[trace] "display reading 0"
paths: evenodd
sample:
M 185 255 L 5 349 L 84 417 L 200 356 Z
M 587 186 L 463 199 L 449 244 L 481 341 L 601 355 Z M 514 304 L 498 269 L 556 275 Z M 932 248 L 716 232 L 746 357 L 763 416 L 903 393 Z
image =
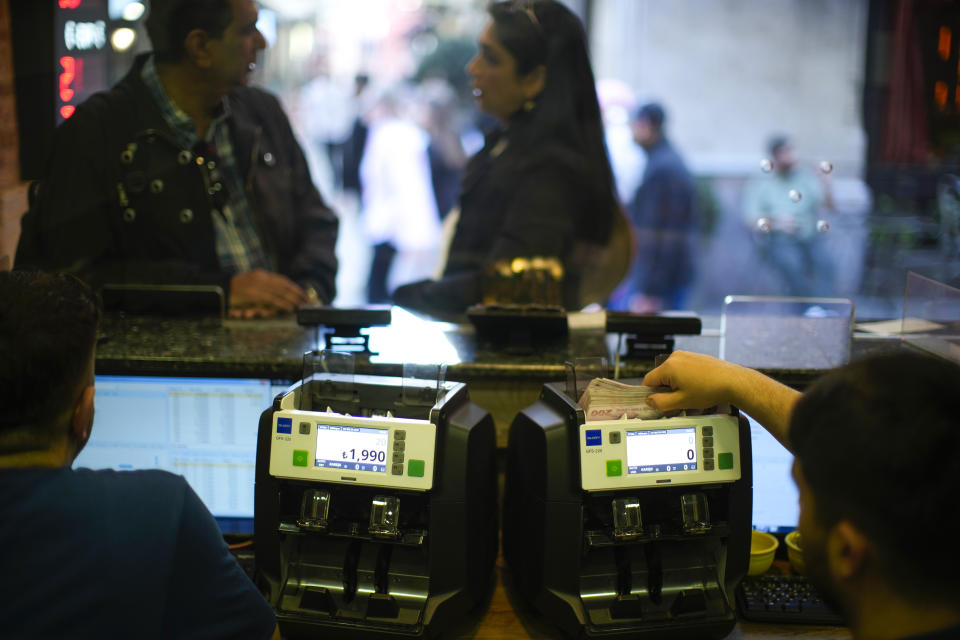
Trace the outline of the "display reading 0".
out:
M 626 431 L 627 465 L 629 474 L 684 471 L 697 470 L 697 458 L 696 427 L 659 430 Z
M 389 430 L 372 428 L 317 424 L 317 444 L 315 460 L 315 466 L 320 467 L 360 471 L 368 471 L 384 473 L 386 469 L 387 446 Z

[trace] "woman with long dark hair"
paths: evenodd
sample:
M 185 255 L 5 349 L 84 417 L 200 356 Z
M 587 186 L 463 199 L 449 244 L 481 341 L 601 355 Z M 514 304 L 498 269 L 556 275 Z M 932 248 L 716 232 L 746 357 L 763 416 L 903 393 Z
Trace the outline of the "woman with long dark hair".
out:
M 564 267 L 563 303 L 567 308 L 578 308 L 587 302 L 583 280 L 597 265 L 620 213 L 611 170 L 604 144 L 603 127 L 582 22 L 556 0 L 534 0 L 523 2 L 496 2 L 489 7 L 491 21 L 478 39 L 479 51 L 467 66 L 479 109 L 497 119 L 499 125 L 487 135 L 485 147 L 468 162 L 460 198 L 460 214 L 442 279 L 404 285 L 393 294 L 398 305 L 456 313 L 481 300 L 485 270 L 496 261 L 537 256 L 557 258 Z

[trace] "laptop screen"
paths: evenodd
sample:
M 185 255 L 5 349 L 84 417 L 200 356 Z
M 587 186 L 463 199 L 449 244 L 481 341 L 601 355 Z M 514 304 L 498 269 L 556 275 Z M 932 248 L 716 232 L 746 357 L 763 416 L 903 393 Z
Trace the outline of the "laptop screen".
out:
M 123 470 L 161 469 L 183 476 L 215 517 L 225 533 L 248 533 L 253 531 L 255 469 L 257 432 L 261 413 L 271 405 L 274 397 L 289 386 L 289 381 L 254 378 L 205 378 L 126 376 L 96 376 L 96 412 L 91 438 L 74 463 L 74 467 Z
M 776 533 L 790 532 L 796 528 L 799 514 L 798 492 L 791 475 L 793 455 L 751 417 L 746 416 L 750 424 L 753 464 L 753 527 L 758 530 Z

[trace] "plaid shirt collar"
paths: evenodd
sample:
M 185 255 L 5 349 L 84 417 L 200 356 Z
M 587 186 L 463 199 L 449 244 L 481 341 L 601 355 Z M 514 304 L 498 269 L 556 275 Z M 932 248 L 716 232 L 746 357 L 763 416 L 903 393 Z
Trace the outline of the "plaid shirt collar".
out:
M 196 133 L 196 126 L 192 120 L 170 97 L 160 80 L 155 62 L 154 56 L 150 55 L 144 65 L 141 72 L 141 77 L 157 104 L 165 121 L 185 149 L 193 149 L 201 140 Z M 205 141 L 214 141 L 218 130 L 225 126 L 230 114 L 229 102 L 223 97 L 215 109 L 215 115 L 205 136 Z

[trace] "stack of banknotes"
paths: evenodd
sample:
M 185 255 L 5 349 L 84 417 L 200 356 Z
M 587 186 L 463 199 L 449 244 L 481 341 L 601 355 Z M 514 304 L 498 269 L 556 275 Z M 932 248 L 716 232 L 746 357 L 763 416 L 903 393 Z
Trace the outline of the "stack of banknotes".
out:
M 621 419 L 625 417 L 629 419 L 652 419 L 664 417 L 664 413 L 650 407 L 646 404 L 646 398 L 651 394 L 671 391 L 670 387 L 652 387 L 640 385 L 631 385 L 615 380 L 604 378 L 595 378 L 589 384 L 579 400 L 579 405 L 583 408 L 586 422 Z

